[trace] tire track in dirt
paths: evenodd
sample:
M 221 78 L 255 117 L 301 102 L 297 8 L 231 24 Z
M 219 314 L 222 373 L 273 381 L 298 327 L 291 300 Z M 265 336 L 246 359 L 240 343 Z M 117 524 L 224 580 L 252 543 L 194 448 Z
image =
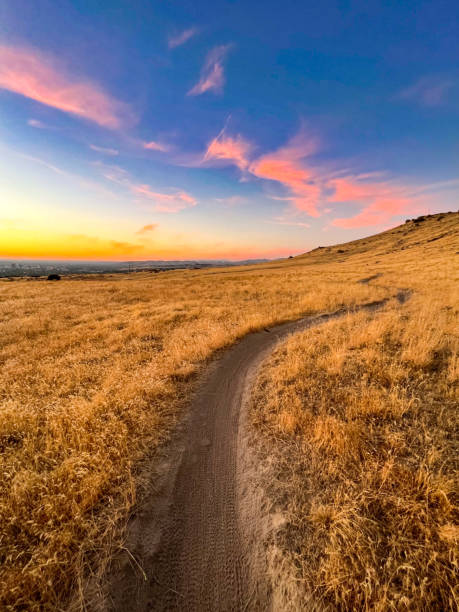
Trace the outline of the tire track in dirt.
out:
M 169 445 L 158 472 L 151 475 L 154 487 L 129 525 L 125 553 L 113 566 L 103 605 L 96 605 L 93 609 L 127 612 L 178 610 L 195 612 L 270 609 L 269 585 L 267 581 L 263 544 L 260 510 L 256 503 L 249 504 L 251 517 L 247 520 L 247 499 L 240 500 L 242 490 L 247 494 L 249 487 L 241 488 L 243 464 L 237 460 L 245 450 L 239 447 L 247 437 L 240 429 L 246 426 L 241 409 L 243 397 L 250 385 L 250 380 L 260 363 L 277 344 L 289 335 L 345 314 L 349 310 L 341 310 L 333 313 L 304 318 L 250 334 L 226 351 L 210 367 L 173 442 Z M 388 299 L 362 305 L 352 310 L 375 310 L 387 303 Z M 396 295 L 401 303 L 407 297 L 404 291 Z M 241 514 L 241 501 L 246 509 Z

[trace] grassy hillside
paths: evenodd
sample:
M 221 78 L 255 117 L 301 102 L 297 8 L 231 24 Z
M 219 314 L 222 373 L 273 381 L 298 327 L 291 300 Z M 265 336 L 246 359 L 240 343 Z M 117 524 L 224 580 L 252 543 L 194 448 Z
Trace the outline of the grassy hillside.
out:
M 419 307 L 434 294 L 445 307 L 452 304 L 453 280 L 457 282 L 458 214 L 449 214 L 412 222 L 378 236 L 335 247 L 318 250 L 300 257 L 256 266 L 211 270 L 170 272 L 154 275 L 144 273 L 120 276 L 66 278 L 56 283 L 33 279 L 5 280 L 0 282 L 0 463 L 4 477 L 0 485 L 0 529 L 2 536 L 0 579 L 0 608 L 5 609 L 58 609 L 71 594 L 81 595 L 86 575 L 103 571 L 105 562 L 122 539 L 123 528 L 136 498 L 142 491 L 142 461 L 163 444 L 187 403 L 200 371 L 214 353 L 252 330 L 316 312 L 329 311 L 395 295 L 400 287 L 413 289 Z M 431 324 L 441 334 L 447 333 L 443 319 L 436 317 Z M 368 283 L 360 281 L 376 274 L 382 275 Z
M 458 213 L 450 212 L 424 216 L 408 220 L 402 225 L 376 235 L 339 245 L 324 247 L 319 247 L 308 253 L 294 258 L 298 260 L 321 263 L 330 262 L 345 262 L 350 256 L 366 255 L 375 258 L 399 255 L 404 251 L 414 249 L 416 254 L 421 252 L 438 254 L 438 247 L 435 243 L 440 240 L 442 246 L 457 245 Z M 457 254 L 454 250 L 452 254 Z
M 360 262 L 371 271 L 369 284 L 385 284 L 414 289 L 411 298 L 403 305 L 393 299 L 377 314 L 357 313 L 296 335 L 274 353 L 261 372 L 253 397 L 253 421 L 269 442 L 276 459 L 277 483 L 273 487 L 273 499 L 282 499 L 285 525 L 271 541 L 273 568 L 281 564 L 285 573 L 273 579 L 278 609 L 452 610 L 458 607 L 457 577 L 458 523 L 457 474 L 459 350 L 459 256 L 458 215 L 439 215 L 413 222 L 374 237 L 302 256 L 301 261 L 328 261 L 334 257 L 345 258 L 342 265 Z

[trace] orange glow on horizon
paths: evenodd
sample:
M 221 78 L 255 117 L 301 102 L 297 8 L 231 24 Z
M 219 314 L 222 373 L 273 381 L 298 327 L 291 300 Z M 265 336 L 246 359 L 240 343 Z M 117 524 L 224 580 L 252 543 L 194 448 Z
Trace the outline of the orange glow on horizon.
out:
M 11 228 L 7 230 L 0 230 L 0 258 L 50 260 L 48 259 L 100 261 L 133 261 L 162 259 L 170 260 L 217 259 L 239 260 L 265 258 L 269 259 L 286 256 L 307 250 L 307 245 L 301 249 L 286 248 L 285 246 L 265 248 L 266 247 L 242 246 L 235 247 L 221 243 L 210 243 L 206 245 L 189 244 L 183 243 L 171 245 L 158 242 L 154 245 L 139 238 L 134 242 L 106 239 L 80 234 L 45 235 L 44 232 L 20 231 Z

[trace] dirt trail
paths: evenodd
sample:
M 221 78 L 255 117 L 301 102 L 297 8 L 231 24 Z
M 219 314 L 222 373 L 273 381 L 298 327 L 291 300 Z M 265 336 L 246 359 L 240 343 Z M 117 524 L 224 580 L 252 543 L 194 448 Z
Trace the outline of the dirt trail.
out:
M 249 335 L 224 353 L 211 367 L 199 391 L 193 400 L 189 414 L 163 460 L 160 471 L 152 476 L 155 487 L 129 526 L 124 558 L 113 569 L 110 585 L 103 604 L 94 609 L 143 612 L 147 610 L 216 611 L 270 610 L 269 593 L 262 542 L 258 536 L 251 539 L 249 533 L 260 533 L 260 511 L 256 502 L 247 504 L 250 487 L 241 487 L 244 467 L 238 459 L 245 450 L 239 447 L 248 439 L 239 431 L 246 421 L 241 410 L 243 395 L 256 368 L 277 343 L 292 333 L 323 322 L 346 312 L 340 311 L 284 324 Z M 384 301 L 361 306 L 366 309 L 377 309 Z M 247 507 L 250 507 L 251 520 L 247 520 Z M 241 501 L 244 507 L 242 522 Z

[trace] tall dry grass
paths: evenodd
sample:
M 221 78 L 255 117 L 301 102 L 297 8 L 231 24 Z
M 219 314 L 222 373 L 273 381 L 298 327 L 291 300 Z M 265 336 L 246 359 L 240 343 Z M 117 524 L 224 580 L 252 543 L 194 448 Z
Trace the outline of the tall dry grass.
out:
M 457 573 L 459 527 L 457 501 L 459 297 L 459 266 L 452 264 L 458 244 L 456 233 L 453 244 L 435 251 L 430 244 L 423 245 L 431 257 L 423 259 L 418 254 L 398 254 L 398 263 L 390 253 L 381 264 L 382 277 L 370 282 L 395 284 L 416 289 L 410 300 L 403 305 L 392 299 L 380 313 L 353 313 L 291 337 L 269 360 L 259 375 L 253 398 L 252 417 L 276 459 L 277 473 L 270 493 L 284 514 L 284 525 L 271 539 L 275 596 L 279 609 L 409 611 L 453 610 L 458 608 Z M 283 577 L 275 576 L 275 566 L 283 565 Z
M 178 272 L 99 278 L 65 279 L 56 284 L 32 279 L 0 282 L 0 465 L 3 476 L 0 485 L 0 608 L 8 610 L 60 609 L 70 594 L 83 591 L 85 576 L 103 570 L 103 562 L 118 543 L 141 482 L 141 460 L 152 453 L 167 437 L 191 393 L 197 374 L 213 353 L 252 330 L 320 310 L 327 310 L 388 295 L 388 289 L 368 287 L 347 282 L 347 274 L 337 276 L 300 267 Z

